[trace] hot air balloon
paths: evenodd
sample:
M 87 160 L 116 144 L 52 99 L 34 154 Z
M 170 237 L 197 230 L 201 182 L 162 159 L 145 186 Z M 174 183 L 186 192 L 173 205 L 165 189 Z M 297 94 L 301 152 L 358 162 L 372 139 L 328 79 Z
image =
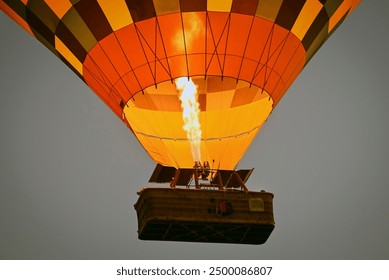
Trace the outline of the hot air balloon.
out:
M 362 0 L 84 0 L 0 0 L 0 8 L 16 22 L 57 56 L 96 93 L 128 127 L 157 165 L 149 182 L 170 184 L 169 188 L 149 188 L 141 190 L 137 205 L 139 239 L 260 244 L 266 242 L 274 227 L 272 193 L 247 191 L 246 183 L 253 169 L 234 170 L 262 125 L 304 67 L 321 46 Z M 188 188 L 193 182 L 194 188 Z

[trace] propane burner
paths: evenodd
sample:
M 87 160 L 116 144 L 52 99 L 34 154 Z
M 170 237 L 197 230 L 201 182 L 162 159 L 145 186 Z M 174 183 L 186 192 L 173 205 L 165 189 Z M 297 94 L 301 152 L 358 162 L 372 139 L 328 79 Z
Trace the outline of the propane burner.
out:
M 199 179 L 204 180 L 204 181 L 209 179 L 209 176 L 211 172 L 210 166 L 208 161 L 204 161 L 202 166 L 201 161 L 195 161 L 194 167 L 193 167 L 195 171 L 195 177 L 196 175 L 198 180 Z
M 246 183 L 254 169 L 230 170 L 214 169 L 210 167 L 209 162 L 205 161 L 202 165 L 200 161 L 196 161 L 193 168 L 180 168 L 176 169 L 175 167 L 159 165 L 158 163 L 149 181 L 151 183 L 170 183 L 170 188 L 175 188 L 179 186 L 189 188 L 193 187 L 197 189 L 214 189 L 223 190 L 230 189 L 248 191 Z

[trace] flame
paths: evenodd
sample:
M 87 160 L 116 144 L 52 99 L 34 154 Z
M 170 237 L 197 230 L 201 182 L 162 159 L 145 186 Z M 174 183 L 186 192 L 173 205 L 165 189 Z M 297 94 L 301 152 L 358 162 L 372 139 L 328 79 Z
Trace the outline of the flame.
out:
M 191 78 L 184 77 L 180 77 L 175 80 L 176 86 L 179 93 L 179 97 L 181 102 L 181 106 L 183 110 L 183 119 L 184 123 L 183 128 L 186 131 L 187 137 L 190 142 L 192 155 L 195 162 L 197 161 L 201 162 L 201 153 L 200 146 L 201 142 L 202 134 L 201 126 L 199 120 L 199 115 L 200 111 L 199 104 L 197 100 L 197 87 L 193 82 Z

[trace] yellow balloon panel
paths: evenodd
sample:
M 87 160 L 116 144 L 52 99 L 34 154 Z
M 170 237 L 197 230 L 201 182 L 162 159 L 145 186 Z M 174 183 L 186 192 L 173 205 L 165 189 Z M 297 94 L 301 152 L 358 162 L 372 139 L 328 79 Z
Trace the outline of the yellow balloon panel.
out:
M 259 88 L 252 86 L 245 82 L 235 80 L 233 84 L 229 78 L 222 79 L 212 77 L 207 79 L 202 79 L 198 98 L 204 100 L 199 117 L 202 133 L 200 146 L 201 160 L 211 162 L 215 168 L 230 169 L 235 168 L 237 164 L 252 141 L 254 137 L 272 110 L 273 102 L 268 93 Z M 156 91 L 151 88 L 135 96 L 134 100 L 130 100 L 124 108 L 123 115 L 133 129 L 134 133 L 144 148 L 155 161 L 164 165 L 185 168 L 193 168 L 194 162 L 191 151 L 191 145 L 183 128 L 184 122 L 182 116 L 182 111 L 175 108 L 162 106 L 164 97 L 170 100 L 174 97 L 179 104 L 179 94 L 174 85 L 167 86 L 169 82 L 162 83 L 160 90 Z M 237 103 L 233 101 L 240 98 L 245 97 Z

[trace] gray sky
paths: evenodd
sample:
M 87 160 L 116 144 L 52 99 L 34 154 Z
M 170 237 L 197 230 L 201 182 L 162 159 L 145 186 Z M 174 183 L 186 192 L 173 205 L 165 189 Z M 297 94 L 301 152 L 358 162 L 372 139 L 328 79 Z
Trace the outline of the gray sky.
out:
M 80 79 L 42 45 L 4 15 L 0 13 L 0 218 L 0 259 L 389 259 L 389 115 L 388 68 L 389 62 L 388 1 L 371 0 L 364 1 L 323 46 L 311 61 L 278 105 L 240 163 L 241 168 L 256 168 L 248 184 L 252 190 L 265 189 L 275 194 L 274 205 L 276 227 L 266 244 L 258 246 L 243 245 L 145 241 L 138 240 L 136 214 L 133 206 L 137 198 L 136 191 L 146 185 L 155 165 L 127 128 Z

